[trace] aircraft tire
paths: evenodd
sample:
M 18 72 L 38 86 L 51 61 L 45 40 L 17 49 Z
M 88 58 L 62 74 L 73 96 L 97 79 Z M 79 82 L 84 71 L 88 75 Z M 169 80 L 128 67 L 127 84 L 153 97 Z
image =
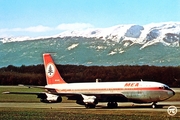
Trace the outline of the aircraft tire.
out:
M 85 107 L 88 108 L 95 108 L 97 106 L 94 104 L 86 104 Z
M 110 108 L 117 108 L 118 106 L 117 102 L 108 102 L 107 107 Z
M 154 104 L 153 102 L 152 107 L 154 110 L 157 106 L 157 104 L 155 103 Z

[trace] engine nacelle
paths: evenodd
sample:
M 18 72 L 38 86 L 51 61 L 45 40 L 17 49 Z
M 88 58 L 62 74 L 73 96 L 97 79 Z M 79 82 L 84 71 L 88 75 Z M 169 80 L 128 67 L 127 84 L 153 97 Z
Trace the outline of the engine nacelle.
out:
M 84 105 L 86 104 L 82 101 L 84 100 L 77 100 L 76 103 L 80 105 Z
M 95 96 L 90 96 L 82 95 L 83 99 L 84 100 L 77 100 L 76 103 L 81 105 L 92 104 L 98 104 L 98 101 Z
M 47 93 L 43 93 L 45 94 L 39 94 L 37 98 L 40 98 L 40 101 L 46 103 L 58 103 L 62 102 L 62 97 L 60 96 Z

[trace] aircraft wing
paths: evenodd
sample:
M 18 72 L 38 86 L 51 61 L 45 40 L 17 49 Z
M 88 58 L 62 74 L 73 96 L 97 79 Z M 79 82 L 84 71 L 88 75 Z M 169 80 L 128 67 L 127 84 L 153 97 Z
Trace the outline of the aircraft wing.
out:
M 34 95 L 45 94 L 45 92 L 3 92 L 3 94 L 29 94 Z
M 44 89 L 46 87 L 44 86 L 40 86 L 30 85 L 26 85 L 20 84 L 17 86 L 24 87 L 33 88 L 37 88 Z
M 44 94 L 47 92 L 11 92 L 8 91 L 4 92 L 1 93 L 5 94 L 28 94 L 35 95 Z M 18 86 L 22 87 L 35 88 L 45 89 L 45 86 L 41 86 L 27 85 L 19 84 Z
M 111 93 L 113 94 L 109 93 L 93 93 L 89 94 L 83 93 L 84 94 L 80 93 L 59 93 L 55 90 L 57 89 L 51 88 L 46 88 L 43 86 L 26 86 L 28 87 L 39 88 L 43 88 L 47 90 L 47 92 L 3 92 L 3 94 L 24 94 L 33 95 L 37 95 L 37 98 L 46 99 L 52 100 L 50 99 L 54 97 L 57 99 L 58 97 L 62 97 L 63 96 L 68 98 L 68 100 L 84 101 L 89 100 L 95 101 L 96 100 L 100 102 L 107 102 L 112 100 L 124 102 L 125 101 L 127 101 L 127 98 L 121 93 L 117 94 Z

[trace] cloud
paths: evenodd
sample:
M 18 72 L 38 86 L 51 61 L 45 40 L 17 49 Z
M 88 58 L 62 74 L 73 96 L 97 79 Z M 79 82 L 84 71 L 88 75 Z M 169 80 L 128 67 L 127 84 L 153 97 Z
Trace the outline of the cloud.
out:
M 31 27 L 25 29 L 25 31 L 32 32 L 45 32 L 53 30 L 52 29 L 52 28 L 40 25 L 39 26 Z
M 60 30 L 64 31 L 71 30 L 82 30 L 90 28 L 93 28 L 94 26 L 88 23 L 72 23 L 68 24 L 61 24 L 57 26 L 57 29 Z
M 51 35 L 60 33 L 64 31 L 80 30 L 84 30 L 89 28 L 93 28 L 94 26 L 88 23 L 72 23 L 68 24 L 64 23 L 53 27 L 45 26 L 42 25 L 32 26 L 24 28 L 16 27 L 18 28 L 4 28 L 0 29 L 0 37 L 15 36 L 35 36 L 33 35 L 38 36 L 43 34 L 46 35 Z
M 53 28 L 54 27 L 49 27 L 41 25 L 35 26 L 24 28 L 13 28 L 9 29 L 11 28 L 0 29 L 0 32 L 44 32 L 56 30 L 66 31 L 69 30 L 82 30 L 86 29 L 91 28 L 94 26 L 88 23 L 74 23 L 66 24 L 64 23 L 59 25 L 58 26 Z
M 52 28 L 40 25 L 37 25 L 39 26 L 35 26 L 26 28 L 14 28 L 10 29 L 8 28 L 4 29 L 0 29 L 0 32 L 44 32 L 52 30 Z

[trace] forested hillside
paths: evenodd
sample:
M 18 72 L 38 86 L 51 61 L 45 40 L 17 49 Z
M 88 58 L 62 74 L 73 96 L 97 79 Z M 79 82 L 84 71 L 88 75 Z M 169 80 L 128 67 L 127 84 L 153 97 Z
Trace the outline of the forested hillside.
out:
M 180 87 L 180 67 L 168 67 L 146 66 L 87 66 L 65 65 L 57 65 L 58 69 L 65 81 L 70 83 L 75 82 L 95 82 L 96 79 L 101 79 L 102 82 L 113 81 L 140 81 L 141 79 L 145 81 L 155 81 L 164 83 L 172 87 Z M 9 66 L 1 68 L 0 69 L 0 85 L 16 85 L 20 84 L 35 85 L 46 85 L 46 81 L 44 67 L 45 66 L 41 65 L 25 66 L 17 67 L 10 65 Z

